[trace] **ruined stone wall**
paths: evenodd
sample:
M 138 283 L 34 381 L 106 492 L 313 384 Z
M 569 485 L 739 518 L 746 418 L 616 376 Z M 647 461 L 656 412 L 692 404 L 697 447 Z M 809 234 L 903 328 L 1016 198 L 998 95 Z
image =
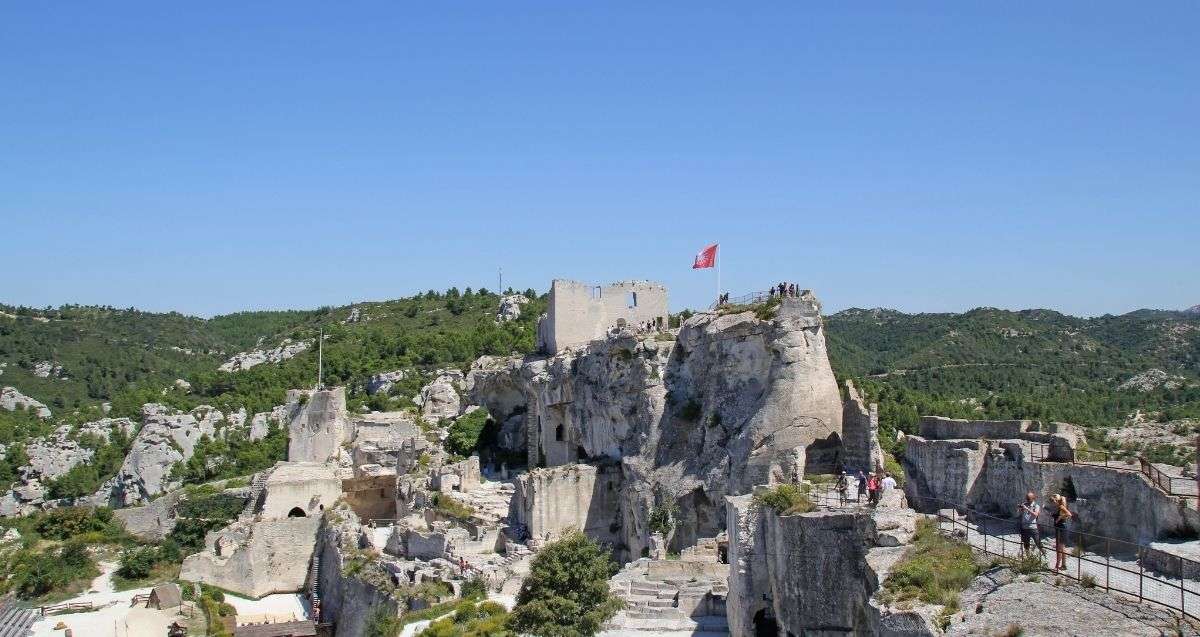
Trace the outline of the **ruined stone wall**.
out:
M 1200 513 L 1182 499 L 1168 496 L 1153 486 L 1140 472 L 1061 462 L 1035 462 L 1026 457 L 1027 446 L 1018 441 L 998 441 L 989 446 L 982 442 L 961 440 L 931 441 L 908 435 L 904 463 L 908 476 L 905 490 L 911 505 L 926 512 L 957 505 L 962 511 L 970 507 L 985 513 L 1002 517 L 1014 516 L 1016 506 L 1028 491 L 1033 491 L 1043 503 L 1053 494 L 1060 493 L 1068 497 L 1070 509 L 1078 515 L 1071 528 L 1136 544 L 1142 544 L 1166 537 L 1200 534 Z
M 735 637 L 756 635 L 773 621 L 780 634 L 803 635 L 878 635 L 878 612 L 871 606 L 870 599 L 879 586 L 875 572 L 867 565 L 866 554 L 875 534 L 873 522 L 867 513 L 819 512 L 781 517 L 773 510 L 756 507 L 750 495 L 728 498 L 729 558 L 729 588 L 726 606 L 730 634 Z
M 883 458 L 878 436 L 878 406 L 874 403 L 866 405 L 852 381 L 846 380 L 847 396 L 843 406 L 842 439 L 843 448 L 841 462 L 851 474 L 857 471 L 870 472 L 881 466 Z
M 394 519 L 396 515 L 397 489 L 397 479 L 393 473 L 384 475 L 353 478 L 342 481 L 342 497 L 360 519 L 369 520 Z
M 318 553 L 321 564 L 318 587 L 322 608 L 322 622 L 332 622 L 336 624 L 336 637 L 364 637 L 372 614 L 378 612 L 398 616 L 402 609 L 396 599 L 363 580 L 345 574 L 344 566 L 352 551 L 357 549 L 359 538 L 358 519 L 348 512 L 338 511 L 330 516 L 330 521 L 320 529 Z
M 620 505 L 621 473 L 617 467 L 599 468 L 591 465 L 574 464 L 548 469 L 536 469 L 517 478 L 510 517 L 515 523 L 526 525 L 532 539 L 539 541 L 555 538 L 564 531 L 572 528 L 581 530 L 594 539 L 612 544 L 620 543 Z
M 654 322 L 665 328 L 668 320 L 667 290 L 664 286 L 646 281 L 626 281 L 602 287 L 567 280 L 555 279 L 552 283 L 547 314 L 538 324 L 538 342 L 540 350 L 552 354 L 565 348 L 581 345 L 604 336 L 609 329 L 626 325 L 633 326 L 643 322 Z
M 261 500 L 256 512 L 262 519 L 282 519 L 297 514 L 296 508 L 306 516 L 319 515 L 327 507 L 332 506 L 341 495 L 341 482 L 329 466 L 313 463 L 283 462 L 276 465 L 267 477 Z
M 288 403 L 299 402 L 307 395 L 307 402 L 301 406 L 289 424 L 288 460 L 295 462 L 309 462 L 324 463 L 337 457 L 343 443 L 353 441 L 354 429 L 346 409 L 345 389 L 340 387 L 327 390 L 309 392 L 300 390 L 288 390 Z
M 252 598 L 259 598 L 268 594 L 298 592 L 303 590 L 321 522 L 319 516 L 254 522 L 240 521 L 207 536 L 205 550 L 185 558 L 179 577 L 187 581 L 199 581 Z
M 1036 428 L 1035 421 L 1027 420 L 1006 420 L 1000 421 L 955 419 L 937 416 L 926 416 L 921 418 L 919 425 L 919 436 L 931 440 L 972 439 L 1018 439 L 1023 432 Z

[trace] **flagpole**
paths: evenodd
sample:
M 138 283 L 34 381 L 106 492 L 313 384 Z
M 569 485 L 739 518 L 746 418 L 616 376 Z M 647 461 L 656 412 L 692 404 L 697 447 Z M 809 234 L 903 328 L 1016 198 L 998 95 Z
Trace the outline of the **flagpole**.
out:
M 719 254 L 719 243 L 716 256 L 717 264 L 717 298 L 716 300 L 719 306 L 721 295 L 721 258 Z

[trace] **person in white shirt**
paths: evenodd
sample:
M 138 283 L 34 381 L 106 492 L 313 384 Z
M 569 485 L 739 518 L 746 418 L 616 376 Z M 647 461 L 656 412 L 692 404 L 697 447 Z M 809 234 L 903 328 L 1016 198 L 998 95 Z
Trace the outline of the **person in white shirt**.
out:
M 897 486 L 897 482 L 889 472 L 882 481 L 881 486 L 884 493 L 885 494 L 889 492 Z

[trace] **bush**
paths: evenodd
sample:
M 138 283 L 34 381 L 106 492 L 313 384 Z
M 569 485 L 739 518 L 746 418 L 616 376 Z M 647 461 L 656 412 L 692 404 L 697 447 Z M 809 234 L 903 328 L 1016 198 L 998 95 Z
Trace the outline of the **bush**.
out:
M 481 408 L 458 418 L 450 425 L 445 443 L 446 449 L 454 454 L 465 457 L 478 453 L 484 449 L 494 446 L 495 431 L 494 426 L 488 426 L 491 421 L 488 412 Z
M 510 617 L 510 624 L 515 632 L 537 636 L 594 635 L 624 604 L 609 590 L 608 579 L 617 572 L 617 567 L 608 554 L 581 532 L 573 531 L 542 549 L 533 559 L 529 574 L 523 582 L 517 598 L 517 604 Z
M 149 576 L 154 566 L 159 560 L 159 550 L 155 547 L 140 547 L 125 551 L 120 558 L 117 574 L 124 578 L 134 580 L 143 579 Z
M 960 542 L 947 538 L 939 532 L 936 521 L 922 520 L 918 524 L 913 544 L 895 566 L 884 586 L 887 597 L 892 601 L 907 599 L 919 599 L 926 603 L 950 606 L 958 604 L 958 594 L 969 585 L 979 571 L 970 547 Z
M 461 519 L 465 519 L 469 518 L 475 513 L 471 506 L 461 502 L 447 495 L 440 493 L 434 493 L 431 498 L 431 503 L 436 510 L 450 517 Z
M 13 558 L 9 565 L 9 578 L 5 585 L 23 598 L 33 598 L 64 590 L 76 582 L 86 582 L 98 575 L 99 571 L 93 558 L 84 543 L 78 540 L 72 540 L 58 548 L 43 552 L 27 549 L 20 550 Z
M 790 515 L 810 512 L 816 509 L 816 505 L 812 501 L 803 487 L 792 484 L 782 484 L 754 495 L 754 502 L 759 505 L 772 508 L 782 515 Z
M 120 526 L 114 523 L 112 511 L 106 508 L 64 507 L 49 510 L 35 521 L 34 528 L 41 537 L 54 540 L 65 540 L 88 533 L 97 533 L 110 534 L 115 538 L 120 535 Z

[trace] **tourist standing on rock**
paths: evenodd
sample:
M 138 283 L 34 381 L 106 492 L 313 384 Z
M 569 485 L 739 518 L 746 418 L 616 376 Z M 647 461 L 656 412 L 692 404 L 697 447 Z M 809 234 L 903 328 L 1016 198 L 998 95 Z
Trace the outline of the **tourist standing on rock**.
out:
M 1073 515 L 1067 506 L 1066 498 L 1060 494 L 1056 494 L 1051 497 L 1055 509 L 1053 513 L 1055 532 L 1055 541 L 1056 559 L 1055 570 L 1065 570 L 1067 566 L 1067 557 L 1065 545 L 1066 525 Z
M 1035 492 L 1031 491 L 1026 494 L 1025 501 L 1019 504 L 1018 511 L 1020 515 L 1020 534 L 1023 553 L 1030 554 L 1030 544 L 1034 544 L 1043 559 L 1046 555 L 1041 541 L 1038 520 L 1042 508 L 1036 501 Z
M 867 494 L 867 478 L 864 472 L 860 470 L 857 477 L 857 501 L 861 503 L 863 496 Z
M 845 471 L 842 471 L 838 479 L 835 487 L 837 491 L 839 500 L 839 504 L 843 506 L 847 504 L 848 498 L 848 483 L 849 477 Z
M 869 496 L 869 503 L 872 507 L 878 504 L 880 491 L 880 479 L 878 475 L 873 473 L 867 479 L 867 488 Z
M 882 494 L 884 496 L 888 495 L 897 485 L 897 481 L 890 473 L 886 473 L 885 476 L 881 482 Z

